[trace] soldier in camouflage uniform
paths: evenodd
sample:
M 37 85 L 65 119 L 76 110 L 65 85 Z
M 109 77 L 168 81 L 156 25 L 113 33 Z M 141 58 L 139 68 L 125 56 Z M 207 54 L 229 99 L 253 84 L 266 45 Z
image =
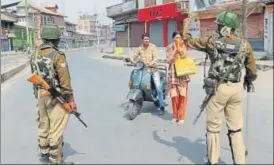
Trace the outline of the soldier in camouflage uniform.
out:
M 63 135 L 69 119 L 70 113 L 77 110 L 73 95 L 73 90 L 71 86 L 71 80 L 65 54 L 58 50 L 58 44 L 60 39 L 61 33 L 57 25 L 43 25 L 41 32 L 41 38 L 43 39 L 43 43 L 39 50 L 36 54 L 31 63 L 32 67 L 32 71 L 35 72 L 45 80 L 50 86 L 55 88 L 61 92 L 69 102 L 71 106 L 70 111 L 63 108 L 61 104 L 59 104 L 57 100 L 50 96 L 48 92 L 38 87 L 36 87 L 38 98 L 38 145 L 40 156 L 40 160 L 42 163 L 59 164 L 73 164 L 73 162 L 64 162 L 62 149 L 63 145 Z
M 245 164 L 245 150 L 242 133 L 243 121 L 243 87 L 241 83 L 241 70 L 244 66 L 246 69 L 246 74 L 244 78 L 244 85 L 249 84 L 257 78 L 255 61 L 251 45 L 247 42 L 242 43 L 242 39 L 236 34 L 239 26 L 239 19 L 236 13 L 228 11 L 223 11 L 218 16 L 216 22 L 218 26 L 218 37 L 204 37 L 191 39 L 186 35 L 184 35 L 184 41 L 189 46 L 208 53 L 211 63 L 211 64 L 208 74 L 204 81 L 204 85 L 207 95 L 213 94 L 206 107 L 207 118 L 206 120 L 207 132 L 206 136 L 207 148 L 208 164 L 217 164 L 220 153 L 220 140 L 219 136 L 222 122 L 222 113 L 225 112 L 226 124 L 228 128 L 228 134 L 234 164 Z M 232 70 L 217 88 L 216 86 L 218 82 L 232 64 L 235 59 L 235 57 L 238 53 L 239 49 L 244 50 L 235 65 L 233 65 Z M 185 22 L 184 34 L 186 34 L 189 22 L 188 18 Z

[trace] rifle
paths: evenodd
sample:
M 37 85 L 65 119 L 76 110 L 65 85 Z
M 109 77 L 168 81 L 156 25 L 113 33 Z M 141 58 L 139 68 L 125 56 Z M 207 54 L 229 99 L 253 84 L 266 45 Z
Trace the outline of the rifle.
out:
M 50 95 L 57 99 L 62 106 L 66 109 L 70 109 L 71 108 L 69 103 L 61 93 L 54 88 L 50 87 L 48 83 L 45 80 L 35 73 L 33 73 L 33 75 L 27 79 L 27 80 L 35 85 L 42 87 L 44 89 L 50 93 Z M 86 127 L 88 126 L 86 124 L 80 117 L 81 114 L 78 112 L 72 112 L 79 121 Z

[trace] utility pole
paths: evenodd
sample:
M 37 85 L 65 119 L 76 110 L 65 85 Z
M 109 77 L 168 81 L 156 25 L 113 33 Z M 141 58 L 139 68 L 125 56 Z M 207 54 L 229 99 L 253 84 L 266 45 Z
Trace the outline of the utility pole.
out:
M 66 23 L 65 23 L 64 36 L 63 34 L 65 45 L 64 43 L 65 49 L 66 51 L 67 45 L 67 39 L 66 41 L 67 34 L 66 27 Z M 64 22 L 65 20 L 65 5 L 64 0 L 62 0 L 63 10 Z
M 0 26 L 1 24 L 0 33 L 0 46 L 1 44 L 0 52 L 2 52 L 2 38 L 1 40 L 2 32 L 2 19 L 0 19 Z M 0 10 L 1 8 L 1 2 L 0 4 Z
M 98 25 L 99 27 L 98 14 L 96 8 L 97 7 L 94 7 L 95 19 L 96 23 L 95 21 L 96 30 L 97 42 L 98 46 L 100 44 L 99 33 L 99 29 Z
M 28 2 L 29 1 L 25 0 L 25 15 L 26 13 L 25 17 L 26 21 L 25 20 L 26 24 L 26 30 L 27 44 L 27 54 L 29 50 L 29 32 L 28 25 L 29 27 L 28 22 Z
M 246 10 L 247 4 L 247 0 L 242 0 L 242 39 L 243 43 L 246 43 L 246 14 L 247 8 Z M 248 156 L 248 131 L 249 115 L 249 92 L 247 89 L 248 94 L 247 95 L 247 100 L 246 117 L 246 124 L 245 141 L 246 145 L 245 156 Z M 247 88 L 249 88 L 248 86 Z
M 247 0 L 242 0 L 242 36 L 245 41 L 246 38 L 246 10 Z

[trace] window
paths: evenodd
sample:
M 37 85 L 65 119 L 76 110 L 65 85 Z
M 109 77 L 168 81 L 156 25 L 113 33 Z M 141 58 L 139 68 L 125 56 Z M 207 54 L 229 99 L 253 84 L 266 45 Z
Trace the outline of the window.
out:
M 156 0 L 145 0 L 145 7 L 155 6 L 156 4 Z

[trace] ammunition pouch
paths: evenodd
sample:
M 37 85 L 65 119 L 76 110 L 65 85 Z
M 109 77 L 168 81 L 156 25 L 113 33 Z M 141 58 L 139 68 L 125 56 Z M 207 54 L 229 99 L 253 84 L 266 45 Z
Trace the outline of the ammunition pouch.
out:
M 214 93 L 217 85 L 217 80 L 212 78 L 206 77 L 204 80 L 204 88 L 207 95 L 210 95 Z

